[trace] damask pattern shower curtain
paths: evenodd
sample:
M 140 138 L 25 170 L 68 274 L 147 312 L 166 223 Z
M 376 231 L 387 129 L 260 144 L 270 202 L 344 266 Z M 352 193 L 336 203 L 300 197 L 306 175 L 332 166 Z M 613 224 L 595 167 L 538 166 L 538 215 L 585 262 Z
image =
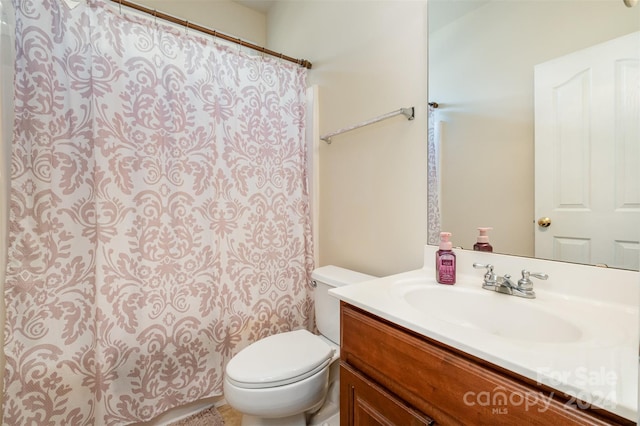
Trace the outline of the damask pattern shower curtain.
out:
M 273 59 L 258 57 L 175 28 L 118 10 L 100 1 L 24 0 L 16 1 L 17 43 L 15 109 L 7 279 L 5 289 L 6 317 L 5 336 L 4 425 L 121 425 L 151 418 L 172 407 L 221 393 L 223 366 L 238 350 L 255 340 L 277 332 L 312 326 L 312 303 L 307 283 L 313 265 L 305 165 L 304 121 L 305 69 Z
M 441 208 L 440 197 L 441 188 L 440 187 L 440 124 L 436 117 L 436 106 L 430 103 L 428 106 L 428 126 L 427 159 L 428 157 L 427 170 L 428 179 L 427 228 L 428 244 L 434 245 L 438 245 L 440 241 L 441 222 L 440 215 Z

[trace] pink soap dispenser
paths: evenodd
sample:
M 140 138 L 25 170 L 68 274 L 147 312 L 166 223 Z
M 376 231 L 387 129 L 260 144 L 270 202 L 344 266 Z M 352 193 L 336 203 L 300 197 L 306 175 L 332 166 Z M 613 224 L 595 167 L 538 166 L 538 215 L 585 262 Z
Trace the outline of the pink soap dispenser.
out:
M 480 227 L 476 229 L 478 229 L 479 233 L 477 240 L 473 247 L 473 250 L 476 251 L 493 252 L 493 248 L 489 242 L 488 231 L 494 229 L 490 227 Z
M 438 283 L 452 285 L 456 283 L 456 258 L 455 254 L 452 250 L 452 244 L 450 241 L 451 233 L 447 232 L 440 232 L 440 242 L 439 249 L 436 253 L 436 278 Z

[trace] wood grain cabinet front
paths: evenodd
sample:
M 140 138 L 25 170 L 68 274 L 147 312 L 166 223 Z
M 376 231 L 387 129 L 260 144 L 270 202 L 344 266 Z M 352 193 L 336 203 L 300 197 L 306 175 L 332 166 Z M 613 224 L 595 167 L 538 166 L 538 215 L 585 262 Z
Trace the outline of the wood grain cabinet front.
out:
M 435 424 L 432 419 L 410 407 L 378 385 L 356 371 L 343 362 L 340 373 L 340 392 L 347 404 L 341 404 L 342 408 L 346 405 L 347 409 L 341 412 L 341 424 L 364 426 L 371 426 L 375 425 L 384 426 L 395 425 L 418 426 L 426 426 Z
M 341 301 L 341 422 L 342 426 L 395 425 L 526 425 L 631 425 L 636 424 L 597 407 L 579 408 L 584 406 L 570 396 L 560 393 L 526 378 L 389 322 Z

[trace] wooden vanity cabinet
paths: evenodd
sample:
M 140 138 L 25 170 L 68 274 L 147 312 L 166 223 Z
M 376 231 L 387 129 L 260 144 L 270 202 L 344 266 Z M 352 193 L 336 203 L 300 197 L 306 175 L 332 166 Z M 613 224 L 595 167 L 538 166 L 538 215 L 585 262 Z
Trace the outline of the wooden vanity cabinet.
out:
M 572 398 L 504 369 L 389 322 L 341 301 L 341 324 L 340 415 L 341 425 L 396 425 L 400 426 L 423 425 L 555 425 L 633 425 L 634 423 L 601 409 L 572 409 Z

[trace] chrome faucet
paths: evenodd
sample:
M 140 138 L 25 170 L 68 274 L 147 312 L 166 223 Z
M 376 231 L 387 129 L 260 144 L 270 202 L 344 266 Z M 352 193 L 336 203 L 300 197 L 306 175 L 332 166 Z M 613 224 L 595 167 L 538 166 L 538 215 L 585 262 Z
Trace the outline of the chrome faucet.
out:
M 515 283 L 511 281 L 511 277 L 508 273 L 501 277 L 495 274 L 493 265 L 487 264 L 474 263 L 473 267 L 477 269 L 486 269 L 482 286 L 483 289 L 490 290 L 505 294 L 532 299 L 536 297 L 533 288 L 533 283 L 530 278 L 533 277 L 544 280 L 548 279 L 548 275 L 543 273 L 532 273 L 527 270 L 522 270 L 522 278 Z

